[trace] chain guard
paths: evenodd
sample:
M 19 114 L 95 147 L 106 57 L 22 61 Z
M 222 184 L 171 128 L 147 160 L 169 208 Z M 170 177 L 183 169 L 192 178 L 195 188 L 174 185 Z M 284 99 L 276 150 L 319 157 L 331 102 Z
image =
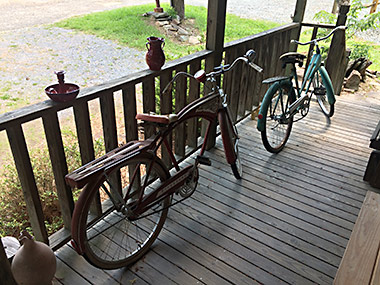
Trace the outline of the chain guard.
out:
M 194 192 L 197 186 L 198 181 L 199 177 L 199 173 L 198 168 L 196 165 L 194 165 L 192 170 L 186 180 L 184 184 L 179 188 L 177 193 L 181 196 L 181 197 L 186 198 L 190 197 Z

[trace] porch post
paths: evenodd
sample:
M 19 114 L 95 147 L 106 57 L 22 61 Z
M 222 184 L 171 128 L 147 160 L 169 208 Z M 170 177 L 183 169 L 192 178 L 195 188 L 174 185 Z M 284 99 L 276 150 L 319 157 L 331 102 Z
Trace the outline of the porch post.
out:
M 325 66 L 328 72 L 332 82 L 335 94 L 340 95 L 342 87 L 346 69 L 348 62 L 348 58 L 346 50 L 345 31 L 339 30 L 334 33 L 330 46 L 329 52 L 325 64 Z M 341 5 L 339 11 L 338 18 L 336 24 L 338 26 L 345 25 L 347 18 L 347 14 L 350 8 L 350 5 Z
M 208 0 L 208 12 L 207 23 L 206 46 L 206 50 L 212 50 L 213 54 L 208 58 L 206 60 L 206 72 L 212 71 L 214 67 L 220 65 L 223 57 L 226 15 L 226 10 L 227 0 Z M 206 147 L 208 149 L 212 148 L 215 144 L 216 134 L 216 122 L 212 127 L 211 132 L 208 139 Z
M 305 11 L 307 0 L 297 0 L 297 1 L 294 14 L 292 18 L 293 19 L 293 23 L 299 23 L 299 28 L 292 31 L 291 34 L 291 39 L 293 39 L 298 40 L 300 35 L 301 29 L 301 23 L 303 22 Z M 289 52 L 290 51 L 296 51 L 297 49 L 297 45 L 294 44 L 290 44 Z
M 206 42 L 206 49 L 214 51 L 213 55 L 208 62 L 211 68 L 220 64 L 222 60 L 222 57 L 224 45 L 225 24 L 226 14 L 226 10 L 227 0 L 221 0 L 217 1 L 213 0 L 209 0 L 208 3 L 207 31 Z

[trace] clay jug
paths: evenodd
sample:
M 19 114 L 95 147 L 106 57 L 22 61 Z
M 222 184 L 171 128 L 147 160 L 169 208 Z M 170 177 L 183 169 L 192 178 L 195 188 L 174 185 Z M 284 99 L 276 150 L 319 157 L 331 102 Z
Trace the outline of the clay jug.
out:
M 147 38 L 148 42 L 147 41 L 146 46 L 148 50 L 146 54 L 146 61 L 150 69 L 154 71 L 159 71 L 164 64 L 165 60 L 165 56 L 163 50 L 165 43 L 163 38 L 153 37 L 153 36 Z
M 35 241 L 27 231 L 23 231 L 20 236 L 19 240 L 22 245 L 14 257 L 11 266 L 12 272 L 16 281 L 20 285 L 24 284 L 31 285 L 51 285 L 56 269 L 56 258 L 53 251 L 45 244 L 41 242 Z

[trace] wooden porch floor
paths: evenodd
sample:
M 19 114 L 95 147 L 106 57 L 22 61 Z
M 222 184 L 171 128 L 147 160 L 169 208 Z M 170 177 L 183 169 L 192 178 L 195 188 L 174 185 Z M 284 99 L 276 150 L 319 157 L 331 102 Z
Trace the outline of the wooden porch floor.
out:
M 100 270 L 91 266 L 68 245 L 57 251 L 58 268 L 54 284 L 252 284 L 256 282 L 264 284 L 332 284 L 335 275 L 367 190 L 375 190 L 362 180 L 369 154 L 369 139 L 380 117 L 380 93 L 371 93 L 366 96 L 346 95 L 339 97 L 336 106 L 336 112 L 329 125 L 315 101 L 307 118 L 294 124 L 290 138 L 283 152 L 273 156 L 263 148 L 255 121 L 248 119 L 238 126 L 241 135 L 240 148 L 244 169 L 244 175 L 242 181 L 236 181 L 224 159 L 221 142 L 208 154 L 214 164 L 210 167 L 202 166 L 199 184 L 193 196 L 182 203 L 171 208 L 164 228 L 148 254 L 132 267 L 109 271 Z

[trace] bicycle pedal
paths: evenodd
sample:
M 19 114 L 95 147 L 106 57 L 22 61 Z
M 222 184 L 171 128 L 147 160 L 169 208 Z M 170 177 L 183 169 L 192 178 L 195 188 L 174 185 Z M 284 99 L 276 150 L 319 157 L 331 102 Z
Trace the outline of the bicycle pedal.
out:
M 198 155 L 196 161 L 197 159 L 197 162 L 203 165 L 206 165 L 211 166 L 211 160 L 207 157 Z
M 326 95 L 326 88 L 320 87 L 316 87 L 318 88 L 314 88 L 314 94 L 317 95 Z

